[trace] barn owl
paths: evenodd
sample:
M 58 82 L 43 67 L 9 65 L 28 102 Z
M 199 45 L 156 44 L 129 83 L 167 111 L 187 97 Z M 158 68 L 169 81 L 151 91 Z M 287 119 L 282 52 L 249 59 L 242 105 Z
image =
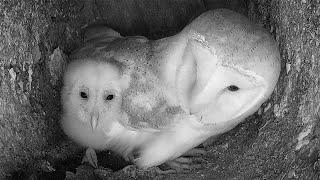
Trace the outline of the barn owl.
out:
M 268 99 L 276 85 L 280 71 L 280 56 L 276 42 L 267 31 L 251 22 L 245 17 L 235 12 L 225 9 L 209 10 L 194 20 L 179 33 L 173 36 L 157 40 L 149 40 L 143 37 L 123 37 L 118 33 L 106 27 L 94 28 L 94 33 L 89 33 L 86 43 L 71 55 L 72 61 L 69 65 L 64 77 L 64 86 L 62 90 L 62 103 L 63 107 L 62 124 L 65 133 L 77 142 L 87 147 L 98 149 L 110 149 L 121 154 L 125 157 L 133 157 L 133 161 L 140 167 L 145 168 L 156 166 L 176 158 L 205 141 L 208 137 L 217 136 L 233 128 L 258 109 Z

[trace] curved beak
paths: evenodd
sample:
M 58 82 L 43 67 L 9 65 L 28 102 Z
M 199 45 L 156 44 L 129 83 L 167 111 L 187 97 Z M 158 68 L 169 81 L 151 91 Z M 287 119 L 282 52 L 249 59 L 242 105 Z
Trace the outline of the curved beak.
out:
M 91 114 L 91 125 L 92 131 L 95 131 L 99 123 L 99 112 L 95 111 L 94 110 Z

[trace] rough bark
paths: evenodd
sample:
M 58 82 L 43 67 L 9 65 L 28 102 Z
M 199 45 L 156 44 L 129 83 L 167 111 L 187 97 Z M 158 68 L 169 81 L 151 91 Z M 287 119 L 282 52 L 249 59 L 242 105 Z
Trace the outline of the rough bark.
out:
M 77 37 L 72 29 L 67 23 L 60 23 L 60 29 L 52 20 L 52 16 L 59 16 L 58 8 L 49 2 L 21 1 L 0 1 L 0 47 L 1 51 L 0 62 L 0 143 L 1 154 L 0 167 L 0 177 L 8 175 L 12 172 L 21 169 L 30 170 L 41 165 L 41 159 L 54 159 L 65 158 L 71 150 L 67 149 L 76 149 L 76 147 L 66 143 L 65 147 L 57 146 L 61 141 L 63 134 L 60 129 L 58 121 L 60 112 L 59 105 L 59 88 L 60 84 L 58 80 L 61 75 L 59 68 L 61 69 L 65 59 L 61 50 L 70 49 L 70 47 Z M 55 47 L 57 49 L 54 54 Z M 60 150 L 64 152 L 59 153 Z
M 78 146 L 68 141 L 59 128 L 61 75 L 67 59 L 67 55 L 81 43 L 81 28 L 88 24 L 97 23 L 105 23 L 118 31 L 123 35 L 142 35 L 155 39 L 171 35 L 181 30 L 190 20 L 205 10 L 204 5 L 208 9 L 218 7 L 229 7 L 243 13 L 248 13 L 248 17 L 262 25 L 271 32 L 279 43 L 282 60 L 282 73 L 277 87 L 273 95 L 258 112 L 236 128 L 220 137 L 209 150 L 204 168 L 194 172 L 161 177 L 167 179 L 224 179 L 317 179 L 320 175 L 319 143 L 320 77 L 320 4 L 319 0 L 302 1 L 258 0 L 233 2 L 216 5 L 214 0 L 198 1 L 163 1 L 137 0 L 121 1 L 113 0 L 53 1 L 47 0 L 33 1 L 1 0 L 0 5 L 0 155 L 0 177 L 8 176 L 19 170 L 31 171 L 42 168 L 49 162 L 55 168 L 55 163 L 73 156 L 80 150 Z M 120 171 L 111 175 L 115 180 L 132 176 L 126 171 Z M 149 174 L 141 174 L 141 178 L 155 178 Z M 240 9 L 236 8 L 240 2 Z

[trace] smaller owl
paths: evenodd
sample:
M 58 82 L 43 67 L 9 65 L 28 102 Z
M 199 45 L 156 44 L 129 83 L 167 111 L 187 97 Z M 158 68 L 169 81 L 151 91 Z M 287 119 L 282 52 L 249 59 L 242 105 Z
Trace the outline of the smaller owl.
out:
M 107 130 L 98 127 L 108 128 L 113 122 L 117 122 L 121 117 L 119 117 L 121 105 L 121 94 L 124 84 L 121 84 L 121 79 L 119 71 L 116 67 L 107 63 L 103 63 L 89 60 L 81 60 L 79 61 L 73 61 L 69 66 L 65 74 L 64 82 L 64 86 L 62 91 L 63 107 L 65 113 L 63 117 L 62 124 L 65 133 L 77 142 L 85 146 L 97 149 L 105 149 L 106 143 L 103 130 Z

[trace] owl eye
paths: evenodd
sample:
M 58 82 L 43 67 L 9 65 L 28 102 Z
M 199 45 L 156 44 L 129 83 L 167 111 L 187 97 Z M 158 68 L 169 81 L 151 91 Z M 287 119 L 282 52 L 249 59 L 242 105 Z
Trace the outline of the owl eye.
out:
M 239 87 L 234 85 L 231 85 L 227 87 L 228 90 L 234 92 L 239 90 L 240 88 Z
M 88 94 L 86 92 L 82 91 L 80 91 L 80 97 L 83 99 L 88 99 Z
M 112 100 L 114 96 L 113 94 L 109 94 L 106 98 L 106 100 Z
M 114 95 L 113 94 L 110 94 L 106 95 L 105 99 L 106 101 L 110 101 L 114 99 Z
M 113 100 L 117 97 L 117 90 L 112 89 L 110 90 L 111 89 L 107 90 L 104 92 L 103 98 L 105 102 L 109 102 Z

